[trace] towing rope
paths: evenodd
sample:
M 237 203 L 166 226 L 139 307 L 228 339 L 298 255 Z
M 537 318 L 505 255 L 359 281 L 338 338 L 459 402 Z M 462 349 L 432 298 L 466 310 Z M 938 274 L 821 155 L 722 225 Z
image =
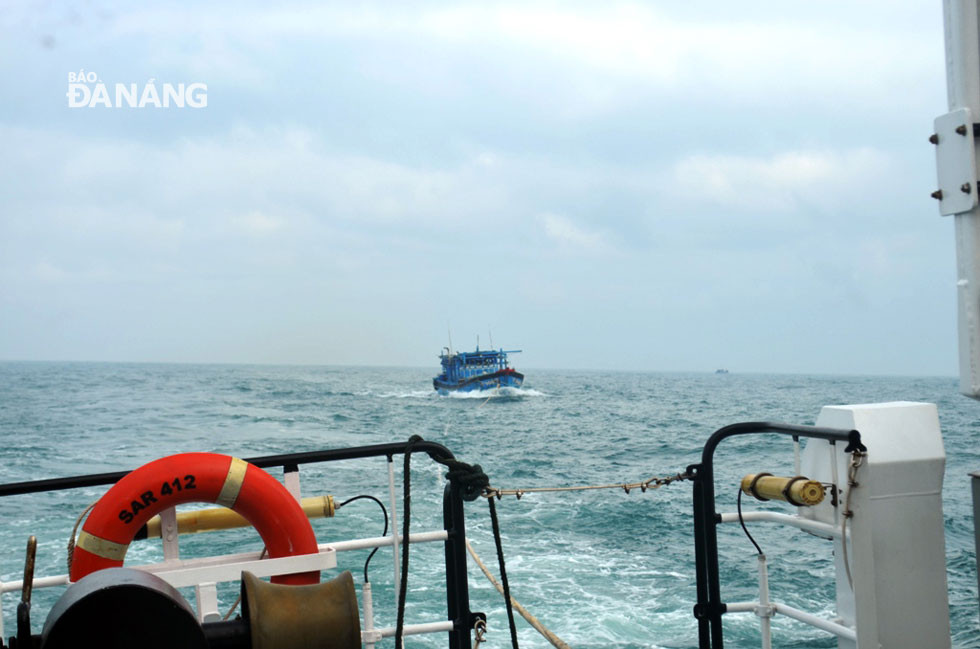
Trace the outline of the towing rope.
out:
M 72 566 L 77 533 L 79 527 L 82 523 L 83 519 L 92 511 L 99 501 L 97 500 L 86 507 L 77 518 L 69 538 L 67 546 L 67 568 L 70 575 Z
M 656 489 L 662 486 L 675 482 L 694 479 L 694 474 L 686 472 L 668 476 L 654 476 L 644 481 L 625 484 L 624 483 L 597 485 L 589 485 L 558 487 L 523 488 L 517 489 L 499 489 L 488 487 L 485 495 L 499 499 L 506 495 L 514 495 L 519 499 L 524 495 L 530 493 L 561 492 L 610 489 L 621 489 L 628 494 L 636 488 L 645 493 L 649 489 Z
M 558 649 L 570 649 L 569 645 L 548 629 L 534 616 L 515 599 L 511 596 L 510 600 L 514 609 L 534 628 L 554 646 Z M 500 594 L 503 595 L 504 591 L 503 587 L 489 570 L 474 549 L 467 538 L 466 543 L 467 549 L 470 555 L 487 578 Z
M 655 489 L 674 482 L 694 479 L 694 474 L 686 472 L 668 476 L 655 476 L 641 482 L 557 487 L 544 487 L 509 489 L 499 489 L 490 486 L 489 478 L 483 471 L 480 465 L 471 465 L 454 459 L 432 458 L 437 462 L 446 466 L 450 469 L 445 477 L 460 486 L 464 500 L 472 501 L 480 496 L 501 498 L 506 495 L 513 495 L 519 499 L 524 495 L 530 493 L 561 492 L 610 489 L 620 489 L 628 494 L 636 488 L 645 493 L 649 489 Z

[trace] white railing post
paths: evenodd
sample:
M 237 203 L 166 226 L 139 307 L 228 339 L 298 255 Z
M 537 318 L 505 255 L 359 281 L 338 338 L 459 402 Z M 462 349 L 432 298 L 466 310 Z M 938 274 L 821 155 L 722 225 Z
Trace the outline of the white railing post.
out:
M 364 629 L 362 635 L 362 640 L 364 643 L 364 649 L 373 649 L 376 642 L 381 639 L 380 633 L 376 632 L 374 626 L 373 600 L 370 582 L 365 582 L 362 587 L 362 598 L 364 621 Z
M 762 642 L 762 649 L 771 649 L 772 645 L 771 640 L 771 618 L 774 613 L 774 608 L 770 605 L 767 563 L 765 554 L 761 553 L 757 555 L 758 559 L 759 581 L 759 605 L 755 612 L 760 618 Z
M 176 514 L 176 508 L 170 507 L 160 513 L 160 528 L 163 551 L 165 561 L 171 561 L 179 559 L 179 538 Z
M 217 585 L 215 582 L 204 582 L 195 586 L 195 594 L 198 612 L 198 620 L 201 622 L 211 622 L 220 621 L 221 617 L 218 610 Z
M 284 485 L 289 492 L 295 497 L 298 502 L 302 502 L 299 471 L 297 467 L 296 470 L 288 471 L 284 471 Z

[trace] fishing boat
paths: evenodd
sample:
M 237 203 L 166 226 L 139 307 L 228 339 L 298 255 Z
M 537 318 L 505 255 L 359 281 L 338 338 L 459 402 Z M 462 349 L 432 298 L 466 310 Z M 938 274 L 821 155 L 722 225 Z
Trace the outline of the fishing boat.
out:
M 525 376 L 510 366 L 508 360 L 508 354 L 518 353 L 522 350 L 480 350 L 478 344 L 474 352 L 454 352 L 446 346 L 440 356 L 442 373 L 433 378 L 433 388 L 441 394 L 447 394 L 451 392 L 467 392 L 475 390 L 488 390 L 500 388 L 520 388 Z

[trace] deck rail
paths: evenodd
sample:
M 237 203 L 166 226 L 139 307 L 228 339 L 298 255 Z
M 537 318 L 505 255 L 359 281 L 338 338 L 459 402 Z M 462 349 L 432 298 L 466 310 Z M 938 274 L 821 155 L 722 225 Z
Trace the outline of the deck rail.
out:
M 220 625 L 217 607 L 217 583 L 238 579 L 244 568 L 259 576 L 335 568 L 337 552 L 389 546 L 393 548 L 395 593 L 398 598 L 400 580 L 399 547 L 406 539 L 398 532 L 397 517 L 398 507 L 394 476 L 394 456 L 409 453 L 425 453 L 436 460 L 454 460 L 453 453 L 440 444 L 421 440 L 406 442 L 245 458 L 249 462 L 263 469 L 283 467 L 286 487 L 299 499 L 299 469 L 301 465 L 375 457 L 385 458 L 387 462 L 389 506 L 392 519 L 391 532 L 386 536 L 356 539 L 319 545 L 319 553 L 261 560 L 259 552 L 232 554 L 202 558 L 180 559 L 176 536 L 161 535 L 164 548 L 164 562 L 130 567 L 155 573 L 176 587 L 195 586 L 199 621 Z M 483 614 L 470 611 L 466 564 L 464 502 L 459 485 L 448 481 L 443 494 L 443 528 L 409 534 L 408 543 L 444 542 L 447 612 L 447 620 L 404 625 L 403 634 L 448 633 L 450 649 L 471 649 L 470 631 Z M 44 492 L 113 484 L 130 472 L 113 472 L 0 484 L 0 497 L 19 496 Z M 370 587 L 361 591 L 364 608 L 362 638 L 368 649 L 381 638 L 395 636 L 395 627 L 374 628 Z M 3 623 L 3 594 L 22 591 L 23 579 L 0 582 L 0 638 L 6 638 Z M 69 585 L 68 574 L 34 577 L 32 588 L 46 588 Z M 172 508 L 160 514 L 164 518 L 175 515 Z

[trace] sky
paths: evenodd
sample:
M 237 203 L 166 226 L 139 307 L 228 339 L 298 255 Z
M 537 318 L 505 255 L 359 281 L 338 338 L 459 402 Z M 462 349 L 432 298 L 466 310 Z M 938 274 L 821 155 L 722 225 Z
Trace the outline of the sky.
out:
M 432 366 L 443 346 L 523 349 L 512 361 L 519 368 L 928 375 L 956 375 L 955 264 L 952 221 L 937 214 L 934 150 L 927 140 L 935 117 L 946 112 L 942 7 L 931 0 L 847 2 L 522 2 L 38 3 L 19 0 L 0 8 L 0 359 Z M 131 106 L 113 96 L 118 83 L 137 92 L 204 83 L 207 105 Z M 99 83 L 107 89 L 107 102 L 73 106 L 72 81 L 96 96 Z

